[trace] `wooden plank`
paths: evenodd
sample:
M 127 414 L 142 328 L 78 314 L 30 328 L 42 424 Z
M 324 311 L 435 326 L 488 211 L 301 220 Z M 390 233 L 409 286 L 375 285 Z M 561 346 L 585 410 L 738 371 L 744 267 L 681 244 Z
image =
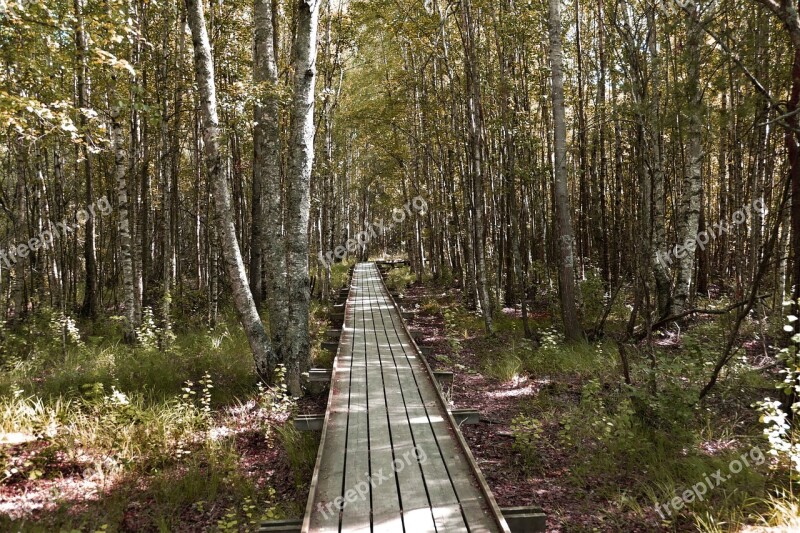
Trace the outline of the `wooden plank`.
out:
M 366 318 L 365 341 L 367 356 L 368 396 L 370 419 L 369 437 L 370 443 L 370 474 L 375 481 L 372 485 L 372 517 L 374 530 L 403 533 L 403 528 L 400 501 L 393 463 L 395 459 L 394 454 L 391 429 L 389 425 L 380 356 L 380 343 L 386 343 L 386 335 L 381 323 L 376 322 L 374 303 L 376 295 L 374 283 L 367 282 L 367 306 L 369 310 Z
M 458 426 L 465 425 L 475 425 L 480 423 L 480 412 L 474 409 L 464 408 L 466 409 L 452 409 L 450 412 Z
M 403 395 L 406 413 L 406 419 L 414 442 L 424 460 L 420 464 L 437 531 L 469 531 L 458 509 L 458 498 L 450 481 L 448 473 L 433 432 L 428 422 L 428 414 L 419 394 L 409 359 L 405 355 L 404 351 L 392 319 L 392 306 L 382 291 L 381 304 L 381 316 L 384 329 L 387 333 L 387 342 L 393 357 L 396 375 Z
M 546 515 L 540 507 L 520 507 L 502 508 L 501 511 L 509 526 L 511 533 L 533 533 L 546 531 Z M 302 520 L 294 519 L 263 522 L 257 533 L 301 533 Z M 433 531 L 433 525 L 429 528 L 419 525 L 421 527 L 407 527 L 407 531 Z M 406 525 L 409 525 L 409 518 L 406 514 Z M 411 522 L 412 526 L 418 524 Z
M 343 319 L 344 325 L 333 373 L 328 408 L 303 531 L 360 532 L 483 532 L 508 531 L 504 521 L 493 512 L 496 504 L 482 481 L 473 460 L 457 430 L 427 364 L 419 357 L 416 346 L 405 327 L 399 310 L 391 299 L 375 264 L 360 264 L 355 268 Z M 329 503 L 346 501 L 341 514 Z
M 346 469 L 344 478 L 343 495 L 346 500 L 342 514 L 341 531 L 349 533 L 366 532 L 371 531 L 371 504 L 369 494 L 364 497 L 356 492 L 357 487 L 363 487 L 369 468 L 369 407 L 367 394 L 366 351 L 364 331 L 366 327 L 365 318 L 365 303 L 368 299 L 366 289 L 363 285 L 363 275 L 354 286 L 357 290 L 354 300 L 354 336 L 353 359 L 350 392 L 350 400 L 347 443 L 346 448 Z M 367 493 L 371 490 L 367 486 Z
M 396 462 L 392 469 L 395 473 L 396 483 L 399 487 L 402 506 L 405 531 L 435 531 L 433 516 L 413 437 L 402 391 L 391 351 L 391 340 L 388 336 L 391 332 L 386 331 L 383 314 L 386 308 L 386 302 L 380 301 L 376 298 L 375 324 L 379 334 L 378 352 L 387 406 L 387 413 L 392 434 L 393 455 Z M 371 285 L 377 293 L 379 286 L 376 279 L 372 279 Z
M 339 513 L 334 504 L 337 497 L 341 496 L 342 480 L 344 473 L 344 453 L 346 442 L 350 380 L 352 361 L 352 351 L 353 335 L 351 326 L 343 330 L 339 354 L 336 358 L 329 397 L 328 408 L 310 492 L 309 501 L 303 526 L 303 532 L 339 533 Z M 347 312 L 349 326 L 353 321 L 353 313 L 351 308 Z
M 539 507 L 514 507 L 512 508 L 503 508 L 502 511 L 512 533 L 529 533 L 542 532 L 546 531 L 546 516 Z
M 313 368 L 309 370 L 309 374 L 308 378 L 309 382 L 330 382 L 332 379 L 332 369 L 317 368 Z
M 310 415 L 300 415 L 294 418 L 293 423 L 296 430 L 303 432 L 313 432 L 320 431 L 324 428 L 325 415 L 315 414 Z
M 439 407 L 435 399 L 437 393 L 429 379 L 416 379 L 422 402 L 428 411 L 429 421 L 441 454 L 465 517 L 471 531 L 497 531 L 492 525 L 491 517 L 483 504 L 483 496 L 474 480 L 468 463 L 463 457 L 452 429 L 449 425 L 446 416 Z M 419 372 L 415 372 L 418 378 L 425 376 L 418 376 Z
M 417 365 L 411 365 L 422 398 L 423 404 L 433 412 L 437 412 L 437 417 L 431 420 L 431 426 L 441 447 L 442 456 L 447 465 L 448 472 L 458 472 L 452 476 L 452 481 L 471 531 L 489 532 L 498 531 L 508 531 L 508 527 L 500 514 L 499 509 L 483 479 L 474 475 L 481 476 L 461 434 L 455 434 L 453 417 L 446 411 L 441 392 L 435 387 L 427 364 L 419 355 L 411 335 L 402 320 L 395 303 L 394 310 L 390 315 L 404 351 L 404 355 Z
M 442 457 L 466 519 L 471 531 L 499 531 L 489 510 L 484 503 L 484 497 L 477 482 L 473 477 L 471 465 L 465 460 L 453 429 L 450 426 L 448 416 L 440 400 L 440 393 L 435 387 L 409 337 L 407 331 L 403 326 L 396 308 L 389 315 L 399 340 L 399 345 L 403 351 L 403 356 L 407 359 L 420 395 L 420 400 L 428 412 L 430 425 L 432 429 Z

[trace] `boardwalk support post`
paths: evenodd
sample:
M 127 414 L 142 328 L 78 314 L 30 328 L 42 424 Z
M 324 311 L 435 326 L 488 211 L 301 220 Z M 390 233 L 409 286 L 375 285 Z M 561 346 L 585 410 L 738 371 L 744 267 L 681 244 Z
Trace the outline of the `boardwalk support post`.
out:
M 446 387 L 451 388 L 453 384 L 454 378 L 454 373 L 447 371 L 434 371 L 433 373 L 434 377 L 441 387 Z

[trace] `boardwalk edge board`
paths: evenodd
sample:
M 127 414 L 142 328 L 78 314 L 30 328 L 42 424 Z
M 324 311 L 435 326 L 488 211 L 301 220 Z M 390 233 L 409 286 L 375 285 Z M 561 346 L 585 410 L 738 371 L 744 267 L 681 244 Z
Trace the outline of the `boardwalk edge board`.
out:
M 330 416 L 330 410 L 327 408 L 322 433 L 315 461 L 315 466 L 310 487 L 309 497 L 307 502 L 305 516 L 301 528 L 302 531 L 308 531 L 310 526 L 310 522 L 313 511 L 313 499 L 319 480 L 319 467 L 322 457 L 327 434 L 327 422 Z M 352 284 L 353 271 L 351 269 L 350 285 L 345 289 L 341 289 L 339 294 L 346 298 L 344 313 L 346 317 L 350 310 L 351 302 L 349 295 Z M 331 383 L 336 379 L 336 366 L 335 361 L 338 359 L 342 348 L 342 343 L 340 342 L 335 354 L 331 378 Z M 331 386 L 328 395 L 327 405 L 330 406 L 335 392 Z
M 501 511 L 465 439 L 460 431 L 440 387 L 436 386 L 436 396 L 441 408 L 447 414 L 451 426 L 456 429 L 454 433 L 458 444 L 465 455 L 478 482 L 480 489 L 487 501 L 497 523 L 503 532 L 511 533 L 509 527 L 503 516 Z M 433 372 L 422 353 L 416 340 L 412 335 L 406 322 L 402 318 L 401 310 L 395 299 L 390 297 L 390 302 L 401 317 L 401 325 L 423 365 L 423 367 L 431 381 L 436 384 Z M 382 273 L 379 277 L 384 288 L 388 292 L 388 287 Z

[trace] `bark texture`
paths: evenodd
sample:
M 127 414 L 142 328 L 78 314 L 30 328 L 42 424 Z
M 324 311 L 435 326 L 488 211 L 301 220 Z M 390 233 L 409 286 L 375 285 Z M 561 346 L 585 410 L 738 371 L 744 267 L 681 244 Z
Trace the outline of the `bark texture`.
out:
M 271 337 L 277 360 L 282 361 L 286 331 L 288 307 L 286 280 L 286 251 L 283 228 L 283 199 L 281 181 L 278 78 L 274 40 L 274 24 L 271 0 L 255 0 L 254 9 L 255 33 L 254 60 L 254 81 L 259 91 L 259 97 L 254 112 L 254 189 L 257 183 L 260 190 L 260 201 L 257 207 L 254 199 L 253 252 L 258 254 L 258 261 L 251 257 L 251 286 L 254 290 L 260 290 L 260 281 L 254 283 L 256 274 L 261 272 L 260 264 L 263 260 L 266 285 L 267 307 L 269 313 Z
M 131 343 L 136 341 L 136 317 L 134 271 L 131 250 L 132 242 L 130 230 L 126 179 L 128 167 L 128 154 L 125 148 L 122 132 L 121 113 L 119 105 L 115 104 L 112 110 L 112 136 L 114 152 L 115 175 L 117 190 L 117 202 L 120 260 L 122 268 L 124 313 L 124 340 Z
M 309 366 L 309 308 L 310 304 L 309 245 L 310 183 L 314 157 L 314 91 L 316 75 L 317 30 L 319 19 L 320 0 L 298 0 L 296 16 L 297 25 L 292 62 L 294 69 L 294 91 L 291 106 L 291 129 L 289 163 L 289 173 L 287 184 L 286 246 L 287 250 L 288 318 L 286 333 L 286 347 L 283 359 L 287 372 L 287 380 L 290 392 L 295 395 L 301 395 L 300 376 Z
M 209 178 L 212 183 L 219 240 L 236 310 L 249 342 L 254 358 L 257 372 L 262 378 L 270 380 L 275 366 L 274 354 L 268 335 L 259 315 L 250 291 L 236 232 L 230 189 L 221 168 L 219 123 L 212 54 L 206 26 L 202 0 L 186 0 L 187 16 L 193 39 L 195 73 L 203 122 L 204 151 Z
M 701 177 L 704 155 L 702 143 L 702 93 L 699 82 L 700 70 L 700 44 L 703 33 L 698 6 L 693 3 L 689 16 L 686 49 L 687 71 L 687 84 L 686 93 L 689 137 L 687 157 L 686 173 L 684 177 L 679 236 L 679 245 L 685 245 L 685 252 L 678 255 L 678 268 L 676 285 L 673 297 L 671 315 L 678 315 L 682 313 L 691 292 L 696 252 L 696 239 L 699 228 L 701 191 L 702 181 Z
M 566 129 L 563 72 L 563 52 L 561 36 L 561 23 L 560 0 L 549 0 L 549 14 L 550 60 L 552 83 L 552 98 L 554 125 L 555 199 L 556 221 L 560 256 L 559 267 L 559 281 L 562 315 L 566 339 L 571 342 L 583 340 L 583 333 L 578 317 L 575 302 L 575 283 L 574 279 L 575 257 L 575 241 L 571 215 L 567 178 L 566 155 Z

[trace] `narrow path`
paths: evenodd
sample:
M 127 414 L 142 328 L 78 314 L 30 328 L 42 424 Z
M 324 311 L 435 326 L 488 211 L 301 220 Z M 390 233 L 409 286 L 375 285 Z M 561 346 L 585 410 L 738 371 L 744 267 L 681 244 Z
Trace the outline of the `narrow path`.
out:
M 324 428 L 302 532 L 448 532 L 507 532 L 508 528 L 449 413 L 439 390 L 407 331 L 374 263 L 364 263 L 356 266 L 346 309 L 344 327 L 334 369 Z

